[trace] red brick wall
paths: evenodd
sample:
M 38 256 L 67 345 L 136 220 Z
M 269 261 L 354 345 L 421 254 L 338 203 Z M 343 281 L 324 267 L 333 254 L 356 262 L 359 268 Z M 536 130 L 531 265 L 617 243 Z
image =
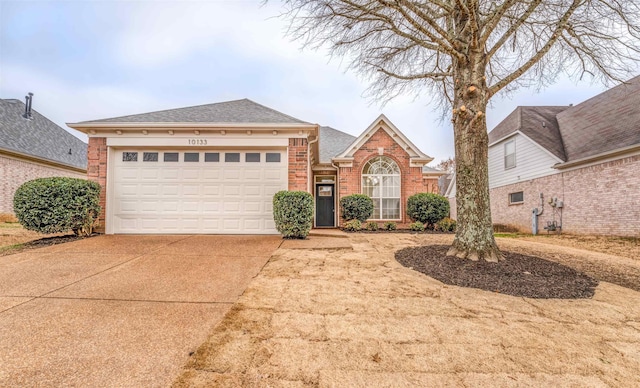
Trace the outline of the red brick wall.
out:
M 301 138 L 289 138 L 288 157 L 288 189 L 292 191 L 309 191 L 308 175 L 309 171 L 309 165 L 308 154 L 309 152 L 307 139 Z
M 510 185 L 491 189 L 491 198 L 492 218 L 494 223 L 513 225 L 527 232 L 531 232 L 532 208 L 539 208 L 539 194 L 543 192 L 545 201 L 543 216 L 539 216 L 539 233 L 545 233 L 544 226 L 554 218 L 552 210 L 547 201 L 554 196 L 565 203 L 562 212 L 562 232 L 581 234 L 601 234 L 625 236 L 640 236 L 640 173 L 640 156 L 634 156 L 604 163 Z M 524 205 L 508 205 L 508 193 L 524 191 Z M 557 214 L 555 220 L 560 221 Z
M 13 214 L 13 198 L 16 190 L 24 183 L 34 179 L 48 177 L 69 177 L 87 179 L 87 174 L 64 169 L 3 155 L 0 155 L 0 213 L 4 213 Z
M 88 169 L 87 173 L 88 179 L 99 183 L 101 187 L 100 200 L 101 212 L 98 219 L 99 225 L 95 230 L 99 232 L 104 232 L 106 221 L 105 213 L 106 209 L 106 189 L 107 167 L 107 153 L 106 138 L 94 137 L 90 137 L 88 144 Z
M 410 156 L 401 146 L 382 129 L 378 129 L 363 145 L 354 155 L 353 167 L 349 168 L 340 168 L 339 175 L 339 184 L 338 201 L 343 197 L 348 195 L 362 192 L 362 180 L 361 176 L 363 167 L 369 159 L 379 156 L 379 147 L 384 147 L 383 156 L 387 156 L 397 162 L 401 172 L 401 221 L 395 221 L 402 225 L 412 221 L 406 216 L 406 203 L 409 196 L 421 192 L 433 192 L 437 193 L 437 178 L 429 179 L 424 179 L 421 167 L 410 167 Z M 340 225 L 342 225 L 342 219 L 339 219 Z

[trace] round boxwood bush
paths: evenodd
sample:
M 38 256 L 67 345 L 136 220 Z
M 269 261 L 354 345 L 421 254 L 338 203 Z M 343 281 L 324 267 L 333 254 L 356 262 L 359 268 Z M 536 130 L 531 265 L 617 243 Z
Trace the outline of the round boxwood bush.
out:
M 26 182 L 17 189 L 14 196 L 14 211 L 19 222 L 26 229 L 46 234 L 67 232 L 71 229 L 75 234 L 89 236 L 92 232 L 101 208 L 99 204 L 100 187 L 98 183 L 82 179 L 65 177 L 52 177 L 50 178 L 41 178 Z
M 345 221 L 354 220 L 358 220 L 362 223 L 371 217 L 374 208 L 373 201 L 369 196 L 362 194 L 353 194 L 340 199 L 341 216 Z
M 273 214 L 277 230 L 282 234 L 284 238 L 299 239 L 303 239 L 307 237 L 312 227 L 313 207 L 313 200 L 310 193 L 302 191 L 279 191 L 274 195 L 273 202 Z
M 450 207 L 448 200 L 443 196 L 431 193 L 419 193 L 409 197 L 407 204 L 407 215 L 415 221 L 419 221 L 431 228 L 438 222 L 449 215 Z

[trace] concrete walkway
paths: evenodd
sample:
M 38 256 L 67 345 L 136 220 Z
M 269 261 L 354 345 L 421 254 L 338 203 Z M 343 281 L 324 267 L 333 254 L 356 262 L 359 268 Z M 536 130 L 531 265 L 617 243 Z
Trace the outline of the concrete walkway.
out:
M 601 281 L 593 299 L 575 300 L 544 300 L 520 298 L 478 290 L 445 285 L 431 278 L 399 265 L 394 259 L 394 252 L 403 247 L 430 244 L 450 244 L 451 236 L 396 234 L 352 234 L 348 237 L 353 249 L 318 250 L 312 243 L 309 248 L 278 249 L 263 270 L 253 281 L 231 311 L 191 359 L 174 385 L 178 387 L 209 386 L 240 387 L 605 387 L 639 387 L 640 380 L 640 292 Z
M 208 332 L 218 323 L 282 241 L 279 236 L 100 236 L 89 239 L 25 252 L 0 258 L 0 387 L 160 387 L 169 385 L 195 348 L 205 340 Z

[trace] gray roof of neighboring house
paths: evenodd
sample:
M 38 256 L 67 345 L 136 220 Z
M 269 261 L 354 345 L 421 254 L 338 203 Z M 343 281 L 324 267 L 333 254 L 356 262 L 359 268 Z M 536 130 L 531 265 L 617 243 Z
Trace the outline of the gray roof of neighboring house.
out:
M 519 106 L 489 133 L 489 145 L 519 130 L 521 132 L 562 160 L 567 161 L 559 126 L 556 116 L 570 107 L 565 106 Z
M 623 84 L 619 85 L 562 112 L 557 116 L 568 161 L 576 160 L 635 145 L 640 144 L 640 75 Z
M 45 160 L 56 162 L 65 165 L 83 169 L 87 168 L 87 144 L 51 121 L 32 108 L 32 119 L 26 119 L 22 116 L 25 112 L 25 105 L 22 101 L 14 99 L 0 99 L 0 148 L 10 152 L 14 152 Z
M 339 155 L 351 144 L 356 140 L 356 137 L 351 135 L 327 126 L 321 126 L 319 132 L 319 140 L 318 142 L 320 158 L 320 163 L 331 163 L 331 159 Z
M 309 123 L 290 116 L 254 102 L 248 99 L 237 100 L 203 105 L 173 109 L 104 119 L 81 122 L 82 124 L 93 123 L 202 123 L 251 123 L 280 124 L 284 123 L 303 124 L 309 124 Z
M 426 166 L 423 166 L 422 168 L 422 172 L 425 173 L 440 173 L 443 175 L 447 174 L 446 171 L 441 170 L 439 169 Z

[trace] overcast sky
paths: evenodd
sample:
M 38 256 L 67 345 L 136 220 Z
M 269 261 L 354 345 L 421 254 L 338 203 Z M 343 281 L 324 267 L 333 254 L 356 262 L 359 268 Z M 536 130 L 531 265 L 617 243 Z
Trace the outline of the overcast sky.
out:
M 23 99 L 27 92 L 34 92 L 33 108 L 82 139 L 83 135 L 66 127 L 66 123 L 247 98 L 305 121 L 327 125 L 357 136 L 382 112 L 425 153 L 436 158 L 431 165 L 454 154 L 452 126 L 448 120 L 439 121 L 440 113 L 430 106 L 428 96 L 419 99 L 399 98 L 382 107 L 362 97 L 367 85 L 336 58 L 330 59 L 325 51 L 301 50 L 301 45 L 285 36 L 286 22 L 278 16 L 281 10 L 278 0 L 261 7 L 261 0 L 233 1 L 22 1 L 0 0 L 0 98 Z M 603 85 L 563 80 L 542 91 L 523 90 L 509 98 L 495 99 L 488 113 L 489 130 L 519 105 L 561 105 L 576 104 L 604 90 Z

